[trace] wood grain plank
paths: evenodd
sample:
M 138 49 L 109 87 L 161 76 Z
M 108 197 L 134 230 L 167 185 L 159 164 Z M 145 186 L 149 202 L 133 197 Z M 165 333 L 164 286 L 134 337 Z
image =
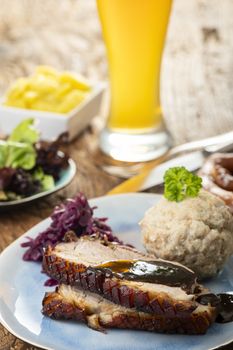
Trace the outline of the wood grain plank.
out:
M 213 135 L 233 129 L 233 82 L 232 78 L 233 72 L 233 2 L 228 0 L 214 0 L 210 2 L 205 0 L 197 1 L 175 1 L 168 36 L 167 45 L 164 58 L 162 86 L 162 98 L 167 124 L 176 143 L 180 143 Z

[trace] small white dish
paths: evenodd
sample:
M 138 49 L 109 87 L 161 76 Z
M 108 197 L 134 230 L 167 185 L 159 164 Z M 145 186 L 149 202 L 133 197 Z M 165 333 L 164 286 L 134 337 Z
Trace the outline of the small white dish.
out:
M 41 312 L 41 303 L 45 292 L 53 290 L 54 288 L 44 286 L 47 276 L 41 273 L 41 264 L 23 261 L 22 256 L 25 250 L 19 245 L 26 240 L 26 236 L 34 238 L 51 224 L 51 219 L 46 219 L 34 227 L 9 246 L 0 256 L 0 322 L 14 335 L 36 346 L 47 349 L 55 350 L 130 350 L 209 350 L 233 341 L 233 323 L 221 324 L 216 323 L 211 326 L 206 335 L 197 335 L 193 336 L 173 334 L 162 334 L 131 330 L 109 329 L 106 334 L 92 330 L 80 322 L 56 321 L 43 316 Z M 138 223 L 142 218 L 146 210 L 160 199 L 160 195 L 146 194 L 137 194 L 116 195 L 97 198 L 90 201 L 91 206 L 99 206 L 94 215 L 101 217 L 109 217 L 109 223 L 120 239 L 132 244 L 139 249 L 143 249 Z M 233 258 L 231 258 L 225 266 L 223 271 L 216 277 L 205 282 L 206 286 L 216 293 L 232 290 L 233 284 Z
M 98 113 L 100 109 L 103 94 L 106 84 L 102 82 L 100 83 L 92 84 L 92 89 L 83 101 L 74 109 L 70 113 L 63 114 L 33 110 L 27 110 L 27 109 L 11 107 L 0 104 L 0 133 L 7 135 L 9 135 L 12 131 L 23 119 L 34 118 L 39 121 L 39 128 L 41 132 L 41 139 L 48 141 L 51 141 L 57 138 L 62 132 L 69 132 L 69 140 L 74 139 L 90 122 Z

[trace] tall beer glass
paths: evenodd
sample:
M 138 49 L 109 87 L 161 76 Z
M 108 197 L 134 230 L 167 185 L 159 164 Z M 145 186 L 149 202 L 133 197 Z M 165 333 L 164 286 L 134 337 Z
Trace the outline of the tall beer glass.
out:
M 118 160 L 127 161 L 146 161 L 161 156 L 169 148 L 169 137 L 163 125 L 160 101 L 160 74 L 161 60 L 172 0 L 97 0 L 98 9 L 108 56 L 111 100 L 108 120 L 106 128 L 102 132 L 100 140 L 100 147 L 107 154 Z

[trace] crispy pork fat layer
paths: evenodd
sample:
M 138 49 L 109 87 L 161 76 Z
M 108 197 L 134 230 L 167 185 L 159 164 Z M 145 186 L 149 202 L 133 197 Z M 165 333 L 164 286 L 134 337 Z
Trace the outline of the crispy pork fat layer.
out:
M 124 279 L 112 274 L 107 270 L 97 268 L 106 261 L 131 260 L 143 259 L 145 261 L 151 261 L 151 256 L 145 255 L 130 247 L 117 244 L 107 243 L 100 240 L 87 237 L 82 237 L 75 242 L 63 243 L 58 244 L 55 248 L 48 247 L 45 252 L 43 263 L 44 268 L 48 275 L 63 284 L 79 287 L 87 291 L 98 294 L 112 302 L 128 309 L 132 309 L 157 316 L 163 319 L 192 319 L 192 323 L 198 323 L 203 322 L 203 333 L 214 320 L 217 309 L 209 305 L 205 306 L 199 304 L 196 300 L 197 296 L 203 293 L 209 293 L 201 285 L 197 284 L 196 280 L 187 288 L 156 283 L 151 283 Z
M 84 322 L 90 327 L 97 330 L 103 330 L 106 328 L 118 328 L 144 330 L 151 331 L 171 333 L 192 334 L 204 334 L 213 320 L 213 314 L 208 306 L 199 305 L 191 315 L 186 314 L 183 318 L 176 315 L 171 316 L 164 314 L 152 314 L 139 311 L 135 309 L 131 309 L 115 304 L 96 294 L 66 285 L 62 284 L 54 292 L 46 293 L 43 302 L 43 307 L 42 311 L 45 315 L 55 319 L 71 319 Z

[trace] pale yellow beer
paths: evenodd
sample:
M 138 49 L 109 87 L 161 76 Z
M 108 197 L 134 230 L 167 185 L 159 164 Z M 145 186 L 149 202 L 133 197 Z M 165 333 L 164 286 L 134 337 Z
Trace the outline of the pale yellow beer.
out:
M 97 0 L 98 9 L 101 21 L 104 39 L 106 44 L 109 67 L 110 85 L 111 96 L 110 111 L 108 122 L 108 128 L 115 131 L 130 133 L 139 133 L 152 130 L 159 126 L 161 122 L 160 91 L 160 74 L 161 60 L 172 0 Z

